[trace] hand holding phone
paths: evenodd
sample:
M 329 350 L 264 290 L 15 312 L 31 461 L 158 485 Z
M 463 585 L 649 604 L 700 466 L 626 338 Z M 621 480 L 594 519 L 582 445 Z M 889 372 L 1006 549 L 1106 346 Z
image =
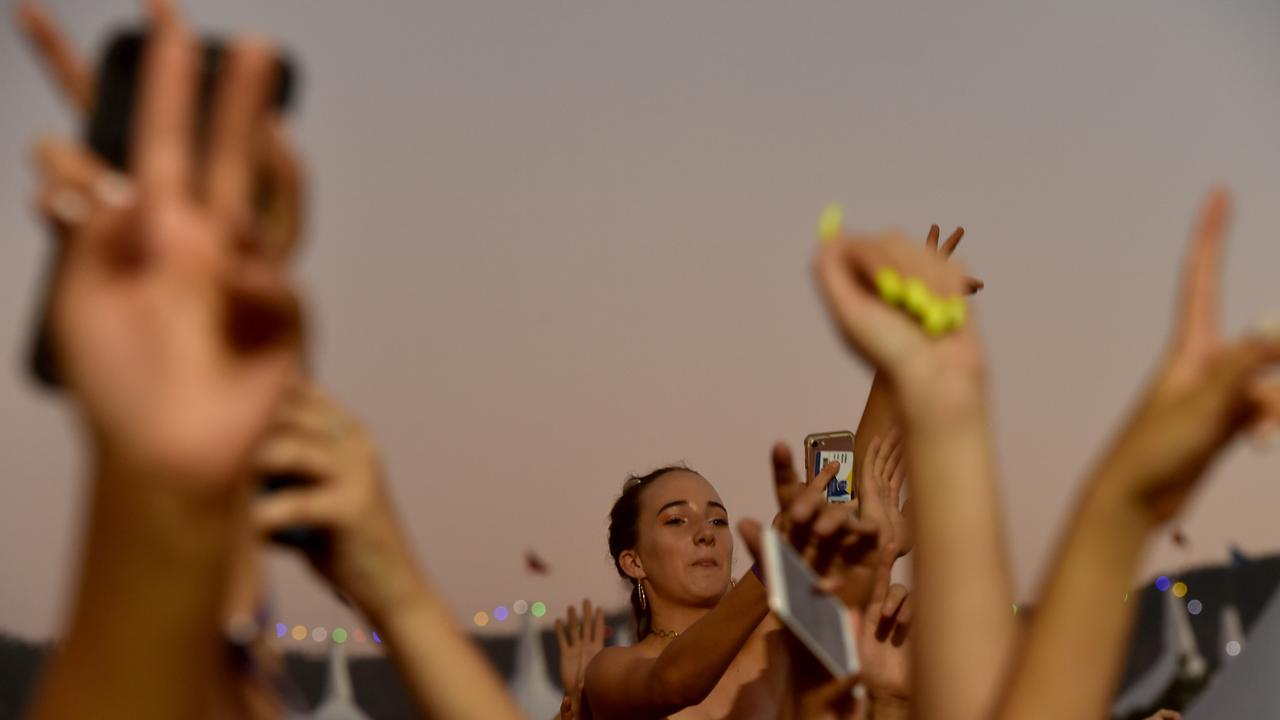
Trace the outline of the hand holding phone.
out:
M 806 482 L 812 482 L 824 466 L 829 462 L 835 461 L 840 463 L 840 467 L 835 477 L 828 484 L 825 497 L 829 503 L 845 503 L 852 502 L 856 496 L 854 485 L 854 433 L 847 431 L 830 432 L 809 434 L 804 440 L 806 475 Z

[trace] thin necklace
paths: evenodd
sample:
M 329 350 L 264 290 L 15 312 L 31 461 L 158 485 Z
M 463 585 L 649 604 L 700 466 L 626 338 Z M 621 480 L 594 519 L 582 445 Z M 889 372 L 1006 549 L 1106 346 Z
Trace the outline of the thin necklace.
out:
M 668 640 L 677 638 L 680 634 L 680 632 L 676 631 L 654 628 L 651 629 L 651 633 L 661 638 L 668 639 Z

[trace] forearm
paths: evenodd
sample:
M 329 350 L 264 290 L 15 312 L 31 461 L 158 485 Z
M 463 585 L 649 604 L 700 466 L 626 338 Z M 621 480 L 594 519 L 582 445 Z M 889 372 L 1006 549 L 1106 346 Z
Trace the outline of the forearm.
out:
M 667 713 L 700 703 L 714 688 L 759 624 L 769 613 L 766 590 L 753 573 L 747 573 L 719 604 L 667 646 L 657 659 L 652 670 L 652 684 L 657 696 L 667 701 Z
M 1121 670 L 1133 620 L 1133 607 L 1125 599 L 1147 537 L 1155 524 L 1141 507 L 1123 494 L 1124 477 L 1106 468 L 1096 475 L 1079 504 L 1029 628 L 1026 642 L 998 717 L 1004 718 L 1043 717 L 1077 718 L 1106 716 Z
M 414 598 L 393 609 L 381 612 L 369 618 L 384 638 L 395 666 L 411 695 L 419 714 L 425 718 L 492 720 L 523 717 L 491 664 L 471 639 L 458 627 L 449 608 L 444 604 L 425 579 L 417 575 L 419 589 Z
M 193 505 L 158 482 L 135 482 L 140 478 L 110 477 L 105 468 L 94 485 L 69 627 L 42 680 L 31 714 L 36 718 L 135 717 L 208 717 L 213 707 L 230 697 L 232 686 L 220 623 L 227 573 L 232 509 L 213 499 Z
M 854 445 L 854 484 L 858 493 L 862 493 L 861 459 L 865 457 L 872 439 L 876 437 L 884 438 L 895 423 L 897 412 L 891 386 L 887 377 L 882 373 L 877 371 L 873 379 L 863 411 L 855 432 Z
M 906 446 L 913 478 L 913 525 L 916 536 L 914 572 L 918 646 L 912 656 L 917 717 L 968 720 L 987 717 L 994 705 L 1017 638 L 1017 624 L 1011 610 L 1012 594 L 985 392 L 980 383 L 952 398 L 935 397 L 904 407 Z

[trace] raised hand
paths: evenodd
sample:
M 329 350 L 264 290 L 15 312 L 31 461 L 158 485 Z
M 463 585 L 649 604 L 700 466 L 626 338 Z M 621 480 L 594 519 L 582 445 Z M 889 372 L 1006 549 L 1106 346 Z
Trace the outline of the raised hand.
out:
M 926 248 L 938 252 L 944 260 L 950 258 L 958 246 L 965 233 L 964 227 L 957 227 L 939 249 L 938 243 L 940 235 L 939 225 L 933 224 L 926 238 Z M 967 294 L 974 294 L 985 287 L 985 283 L 980 279 L 973 277 L 965 277 L 965 283 Z
M 70 142 L 44 141 L 37 154 L 46 183 L 39 196 L 41 209 L 63 232 L 66 260 L 54 283 L 51 320 L 61 367 L 104 458 L 133 474 L 163 477 L 192 486 L 224 485 L 244 463 L 296 366 L 300 318 L 292 291 L 276 267 L 243 250 L 243 225 L 250 199 L 246 190 L 255 152 L 253 137 L 265 127 L 267 98 L 272 82 L 272 51 L 255 42 L 236 43 L 218 87 L 208 160 L 202 171 L 196 171 L 191 138 L 196 86 L 196 51 L 177 13 L 159 3 L 140 94 L 133 179 L 112 172 L 84 148 Z
M 807 484 L 801 482 L 795 468 L 790 451 L 784 443 L 778 443 L 772 450 L 771 457 L 776 493 L 780 510 L 773 524 L 814 568 L 819 575 L 840 579 L 832 587 L 852 604 L 863 603 L 872 590 L 875 571 L 875 549 L 878 543 L 880 528 L 871 521 L 858 519 L 847 504 L 832 504 L 825 501 L 825 488 L 839 470 L 839 463 L 832 462 L 823 467 L 813 481 Z M 752 520 L 739 527 L 749 546 L 758 542 L 759 536 Z
M 302 238 L 304 188 L 305 178 L 283 123 L 279 118 L 270 116 L 260 138 L 261 150 L 252 158 L 254 181 L 260 184 L 253 237 L 261 253 L 274 259 L 284 259 L 292 255 Z M 94 108 L 96 87 L 95 70 L 69 40 L 47 8 L 35 0 L 22 0 L 17 9 L 18 24 L 51 78 L 58 92 L 78 115 L 77 121 L 86 121 Z
M 861 517 L 871 521 L 881 529 L 881 543 L 894 543 L 899 556 L 910 552 L 913 543 L 905 504 L 901 504 L 901 492 L 907 474 L 901 444 L 901 433 L 895 427 L 883 440 L 878 436 L 871 439 L 861 474 L 862 486 L 859 491 Z
M 1280 338 L 1275 333 L 1253 334 L 1231 342 L 1222 336 L 1219 319 L 1221 261 L 1231 203 L 1225 190 L 1214 190 L 1203 204 L 1185 264 L 1173 335 L 1153 380 L 1103 462 L 1125 476 L 1131 495 L 1160 523 L 1182 507 L 1190 490 L 1219 451 L 1250 423 L 1275 423 L 1280 417 L 1280 395 L 1274 382 L 1268 383 L 1262 376 L 1271 365 L 1280 360 Z
M 555 631 L 560 654 L 559 671 L 561 685 L 565 692 L 565 699 L 561 709 L 561 720 L 577 717 L 579 710 L 585 672 L 591 661 L 604 647 L 606 627 L 603 608 L 596 608 L 593 613 L 591 600 L 583 600 L 582 619 L 580 623 L 575 609 L 571 604 L 565 620 L 556 619 Z
M 307 556 L 318 572 L 371 618 L 380 619 L 419 599 L 424 584 L 409 543 L 397 518 L 374 441 L 360 422 L 313 384 L 300 382 L 289 390 L 253 460 L 256 475 L 294 475 L 310 481 L 262 496 L 253 503 L 253 524 L 264 538 L 287 528 L 302 527 L 324 532 L 328 538 L 327 551 Z
M 905 717 L 911 696 L 909 636 L 913 612 L 910 594 L 905 586 L 891 583 L 891 572 L 896 555 L 891 547 L 885 546 L 879 554 L 875 588 L 866 607 L 854 609 L 863 682 L 874 706 L 886 712 L 891 708 Z
M 931 337 L 913 317 L 881 299 L 875 286 L 878 271 L 891 270 L 900 277 L 914 279 L 935 297 L 955 299 L 967 293 L 968 283 L 962 265 L 946 262 L 944 257 L 930 249 L 908 245 L 898 233 L 884 233 L 876 236 L 852 237 L 823 244 L 816 258 L 815 272 L 829 312 L 845 339 L 858 354 L 888 376 L 903 412 L 909 413 L 916 403 L 935 404 L 954 401 L 957 393 L 974 394 L 983 378 L 984 362 L 971 313 L 959 328 L 939 337 Z
M 1274 423 L 1277 416 L 1276 389 L 1264 380 L 1264 372 L 1280 358 L 1280 338 L 1257 333 L 1232 342 L 1222 338 L 1218 316 L 1222 249 L 1229 212 L 1229 198 L 1223 190 L 1214 190 L 1202 206 L 1186 259 L 1172 338 L 1145 393 L 1092 474 L 1058 554 L 997 716 L 1016 719 L 1034 711 L 1045 717 L 1091 717 L 1106 713 L 1122 669 L 1125 640 L 1130 634 L 1134 607 L 1120 599 L 1130 586 L 1144 545 L 1153 530 L 1180 510 L 1214 458 L 1251 422 Z M 1092 629 L 1088 634 L 1076 631 L 1084 623 Z M 1063 666 L 1076 670 L 1068 677 L 1061 673 Z M 1034 708 L 1053 708 L 1049 715 Z
M 829 314 L 852 350 L 876 369 L 905 433 L 904 450 L 912 475 L 912 543 L 915 548 L 916 622 L 920 627 L 920 649 L 911 656 L 918 679 L 914 702 L 919 716 L 975 720 L 987 713 L 999 690 L 1002 674 L 1015 645 L 1017 628 L 1007 610 L 1011 592 L 987 406 L 985 361 L 973 314 L 964 298 L 974 287 L 961 265 L 951 262 L 929 240 L 923 248 L 905 242 L 898 232 L 845 236 L 836 231 L 822 244 L 815 260 L 815 275 Z M 865 439 L 886 431 L 869 427 L 867 410 L 857 435 Z M 939 306 L 944 310 L 943 322 L 937 322 Z

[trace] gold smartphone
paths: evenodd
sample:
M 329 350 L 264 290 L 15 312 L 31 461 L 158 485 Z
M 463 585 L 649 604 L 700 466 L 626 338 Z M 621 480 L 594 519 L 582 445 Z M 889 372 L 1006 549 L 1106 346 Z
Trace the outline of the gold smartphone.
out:
M 829 503 L 850 503 L 855 497 L 853 478 L 854 472 L 854 433 L 847 431 L 830 432 L 809 434 L 804 441 L 806 481 L 811 483 L 825 464 L 833 460 L 841 463 L 835 478 L 827 485 L 826 498 Z

